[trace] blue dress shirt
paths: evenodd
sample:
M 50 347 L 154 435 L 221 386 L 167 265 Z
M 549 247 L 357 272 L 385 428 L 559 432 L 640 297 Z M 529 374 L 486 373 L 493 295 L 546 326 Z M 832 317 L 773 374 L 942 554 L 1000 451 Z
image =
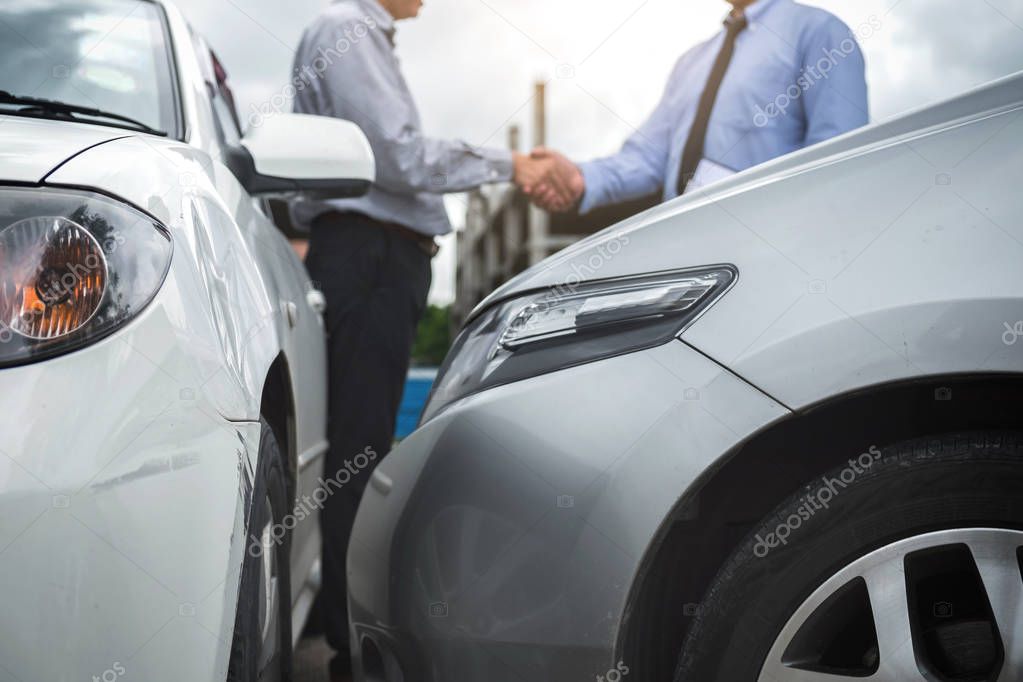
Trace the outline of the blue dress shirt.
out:
M 865 125 L 869 121 L 864 59 L 853 32 L 833 14 L 788 0 L 759 0 L 744 11 L 750 25 L 737 39 L 734 56 L 720 88 L 707 133 L 704 155 L 707 160 L 737 172 Z M 587 188 L 579 210 L 584 213 L 596 207 L 645 196 L 664 188 L 664 200 L 675 198 L 683 150 L 698 107 L 699 100 L 725 36 L 724 32 L 686 52 L 676 64 L 659 106 L 616 155 L 580 164 Z

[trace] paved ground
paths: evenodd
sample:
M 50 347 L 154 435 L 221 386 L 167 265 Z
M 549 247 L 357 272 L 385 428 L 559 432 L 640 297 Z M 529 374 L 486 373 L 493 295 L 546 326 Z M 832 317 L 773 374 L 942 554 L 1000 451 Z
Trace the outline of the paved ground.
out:
M 294 666 L 294 682 L 329 682 L 327 667 L 330 656 L 329 649 L 322 638 L 303 639 L 299 644 L 295 653 Z

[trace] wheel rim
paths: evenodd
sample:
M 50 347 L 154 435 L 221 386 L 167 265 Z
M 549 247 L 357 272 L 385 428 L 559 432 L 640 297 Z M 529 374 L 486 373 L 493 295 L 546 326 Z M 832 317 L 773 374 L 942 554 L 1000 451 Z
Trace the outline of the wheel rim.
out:
M 885 546 L 854 561 L 830 578 L 796 609 L 776 639 L 758 676 L 760 682 L 825 682 L 846 679 L 869 679 L 897 681 L 963 679 L 1008 682 L 1023 679 L 1023 532 L 1001 529 L 957 529 L 920 535 Z
M 260 680 L 268 681 L 279 680 L 280 625 L 279 578 L 277 557 L 278 549 L 273 533 L 275 525 L 271 501 L 268 496 L 264 501 L 267 522 L 261 533 L 262 549 L 259 565 L 259 630 L 261 641 L 259 661 Z

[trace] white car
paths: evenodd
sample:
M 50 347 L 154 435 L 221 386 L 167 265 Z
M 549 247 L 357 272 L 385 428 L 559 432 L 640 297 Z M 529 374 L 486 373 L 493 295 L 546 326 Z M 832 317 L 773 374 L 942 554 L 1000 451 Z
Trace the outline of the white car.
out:
M 0 681 L 133 680 L 160 681 L 286 680 L 290 652 L 315 595 L 320 547 L 316 513 L 325 493 L 318 486 L 326 444 L 326 360 L 322 323 L 322 295 L 311 286 L 303 266 L 271 221 L 263 195 L 304 190 L 349 197 L 365 191 L 374 177 L 373 155 L 361 130 L 346 121 L 288 115 L 269 118 L 242 140 L 225 74 L 207 47 L 169 3 L 134 0 L 5 0 L 0 7 L 0 297 L 0 580 L 5 592 L 0 617 Z

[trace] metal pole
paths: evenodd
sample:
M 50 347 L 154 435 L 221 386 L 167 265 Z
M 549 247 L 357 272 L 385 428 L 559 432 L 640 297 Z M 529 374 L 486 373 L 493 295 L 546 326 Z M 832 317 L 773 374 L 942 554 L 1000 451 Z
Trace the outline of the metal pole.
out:
M 533 265 L 543 260 L 548 255 L 547 244 L 549 232 L 549 214 L 531 205 L 528 214 L 529 254 L 529 264 Z M 545 146 L 547 137 L 546 108 L 546 84 L 538 81 L 535 86 L 534 103 L 534 117 L 533 132 L 534 146 Z

